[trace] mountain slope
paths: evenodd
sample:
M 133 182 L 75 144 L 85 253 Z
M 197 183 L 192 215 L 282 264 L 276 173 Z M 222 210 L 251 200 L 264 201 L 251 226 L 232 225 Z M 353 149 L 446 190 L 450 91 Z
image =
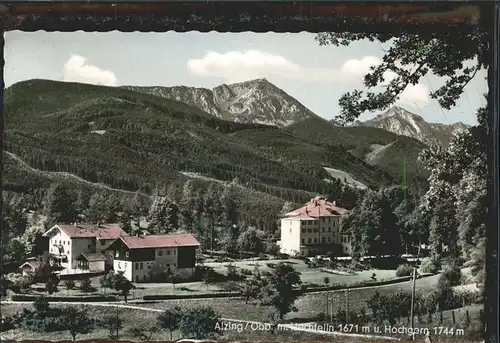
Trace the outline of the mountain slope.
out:
M 258 79 L 239 83 L 218 86 L 211 90 L 204 88 L 198 88 L 181 86 L 169 87 L 146 87 L 126 86 L 122 88 L 179 101 L 196 107 L 219 118 L 231 121 L 245 123 L 258 123 L 283 127 L 316 115 L 298 101 L 265 79 Z
M 356 158 L 340 147 L 327 147 L 313 140 L 279 128 L 265 125 L 238 123 L 221 120 L 197 108 L 172 100 L 119 88 L 40 80 L 29 80 L 14 85 L 5 91 L 5 150 L 17 156 L 31 167 L 41 171 L 70 173 L 90 182 L 103 184 L 113 188 L 150 194 L 157 188 L 167 187 L 174 182 L 185 180 L 190 173 L 228 182 L 236 178 L 246 187 L 287 201 L 304 202 L 312 193 L 323 192 L 331 186 L 324 179 L 329 177 L 324 167 L 342 170 L 369 186 L 387 185 L 393 182 L 390 176 Z M 19 163 L 11 163 L 4 172 L 5 180 L 10 187 L 18 189 L 30 181 L 20 176 Z M 261 201 L 264 197 L 260 196 L 250 201 Z
M 412 181 L 415 186 L 421 187 L 425 185 L 428 174 L 418 160 L 418 154 L 428 146 L 415 139 L 409 137 L 398 135 L 383 129 L 365 126 L 355 127 L 345 127 L 337 126 L 328 121 L 321 118 L 311 118 L 290 126 L 286 129 L 300 136 L 314 141 L 321 145 L 341 147 L 348 154 L 363 160 L 367 165 L 377 167 L 378 173 L 390 175 L 394 180 L 403 180 L 403 165 L 405 166 L 407 179 Z
M 379 115 L 374 118 L 364 122 L 357 122 L 357 125 L 380 128 L 397 134 L 414 138 L 428 145 L 440 145 L 444 147 L 448 146 L 451 139 L 455 134 L 465 131 L 469 126 L 460 122 L 449 125 L 438 123 L 428 123 L 420 116 L 410 112 L 400 107 L 395 106 L 384 113 Z

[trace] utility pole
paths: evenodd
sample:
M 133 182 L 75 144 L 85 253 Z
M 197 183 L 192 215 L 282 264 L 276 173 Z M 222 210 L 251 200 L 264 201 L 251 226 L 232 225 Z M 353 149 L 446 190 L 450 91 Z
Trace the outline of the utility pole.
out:
M 349 324 L 349 290 L 347 287 L 346 292 L 346 324 Z
M 327 291 L 326 294 L 326 316 L 328 316 L 329 312 L 329 298 L 330 292 Z
M 414 328 L 414 307 L 415 301 L 416 281 L 416 269 L 415 265 L 413 269 L 412 286 L 411 305 L 410 314 L 411 322 L 411 326 L 412 332 L 411 339 L 413 340 L 415 339 L 415 335 L 413 334 Z
M 333 323 L 333 311 L 334 297 L 333 292 L 331 298 L 330 313 L 330 322 Z
M 116 307 L 116 340 L 120 339 L 119 338 L 119 319 L 118 304 Z

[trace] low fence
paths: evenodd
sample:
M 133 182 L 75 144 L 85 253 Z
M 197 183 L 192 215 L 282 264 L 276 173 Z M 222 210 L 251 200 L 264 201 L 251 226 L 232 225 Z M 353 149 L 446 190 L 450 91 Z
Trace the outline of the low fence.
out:
M 105 275 L 108 272 L 104 271 L 87 272 L 81 273 L 83 272 L 74 271 L 76 272 L 69 272 L 58 274 L 60 280 L 82 280 L 82 279 Z
M 401 277 L 393 279 L 382 280 L 378 281 L 371 281 L 361 282 L 357 284 L 347 285 L 336 285 L 316 287 L 309 288 L 304 290 L 300 290 L 301 293 L 308 293 L 317 292 L 342 290 L 358 288 L 367 288 L 386 285 L 395 284 L 412 280 L 412 276 L 404 276 L 406 277 Z M 429 277 L 436 274 L 420 274 L 418 279 Z
M 91 296 L 44 296 L 50 302 L 104 302 L 117 301 L 117 297 L 113 295 L 95 295 Z M 18 294 L 14 294 L 10 297 L 12 301 L 34 301 L 41 297 L 41 295 L 32 295 Z
M 411 276 L 407 276 L 394 279 L 378 281 L 373 281 L 352 285 L 336 285 L 321 287 L 317 287 L 305 289 L 297 289 L 296 292 L 302 294 L 317 292 L 321 292 L 343 290 L 357 288 L 367 288 L 395 284 L 412 280 Z M 242 297 L 242 294 L 238 292 L 213 292 L 215 293 L 192 294 L 166 294 L 146 295 L 141 298 L 146 301 L 157 300 L 191 299 L 216 298 L 235 298 Z M 435 275 L 433 274 L 427 274 L 419 276 L 419 279 Z
M 232 298 L 241 297 L 241 294 L 235 292 L 231 293 L 227 292 L 223 293 L 218 292 L 211 294 L 207 293 L 201 294 L 173 294 L 167 295 L 168 294 L 159 295 L 146 295 L 141 298 L 146 301 L 155 300 L 172 300 L 193 299 L 216 298 Z

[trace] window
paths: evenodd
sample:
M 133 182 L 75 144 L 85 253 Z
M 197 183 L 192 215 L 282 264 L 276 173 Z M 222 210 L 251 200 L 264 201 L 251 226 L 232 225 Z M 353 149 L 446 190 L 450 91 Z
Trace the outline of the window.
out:
M 313 229 L 309 228 L 307 229 L 308 233 L 311 233 L 313 231 L 311 230 Z
M 121 263 L 118 263 L 118 269 L 121 269 Z
M 129 257 L 129 252 L 126 252 L 125 256 L 126 254 L 126 257 Z
M 314 243 L 317 243 L 317 238 L 315 236 L 314 241 Z
M 139 268 L 139 263 L 135 263 L 135 270 L 138 270 Z
M 302 244 L 305 244 L 305 239 L 302 238 L 301 241 Z
M 323 226 L 322 231 L 323 232 L 325 232 L 325 228 Z
M 331 241 L 331 237 L 328 237 L 328 243 L 332 242 Z
M 115 253 L 115 257 L 118 258 L 120 254 L 119 255 L 119 251 L 116 251 Z
M 173 266 L 176 267 L 176 264 L 174 262 Z
M 328 230 L 328 232 L 331 232 L 331 227 L 329 227 Z
M 102 247 L 103 244 L 104 246 L 106 242 L 103 240 L 100 241 Z
M 176 255 L 176 250 L 174 250 L 173 253 L 173 255 Z
M 91 244 L 88 244 L 87 248 L 90 249 L 91 249 Z
M 163 256 L 163 251 L 164 250 L 160 249 L 158 251 L 158 256 Z
M 143 267 L 143 262 L 140 262 L 140 268 L 142 271 Z
M 167 250 L 167 255 L 170 255 L 171 251 L 169 250 Z
M 306 229 L 304 228 L 300 231 L 303 233 L 307 232 L 306 231 Z
M 318 228 L 314 228 L 314 232 L 318 232 Z
M 311 238 L 308 238 L 308 242 L 309 244 L 313 241 L 312 240 Z

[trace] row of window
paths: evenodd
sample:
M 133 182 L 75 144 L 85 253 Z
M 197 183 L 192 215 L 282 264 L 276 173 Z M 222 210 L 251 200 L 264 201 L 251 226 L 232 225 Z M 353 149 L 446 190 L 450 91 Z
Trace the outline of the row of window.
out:
M 319 232 L 319 228 L 306 228 L 308 229 L 302 228 L 301 231 L 303 233 L 315 233 Z M 332 232 L 332 228 L 330 227 L 329 226 L 327 231 L 323 226 L 321 232 Z
M 330 237 L 321 237 L 321 243 L 332 243 L 332 237 L 328 236 Z M 318 238 L 316 237 L 314 238 L 308 238 L 307 241 L 308 244 L 318 243 Z M 305 244 L 305 240 L 303 237 L 301 240 L 302 245 L 303 244 Z
M 342 242 L 345 243 L 349 243 L 350 240 L 348 236 L 342 236 Z
M 50 250 L 51 253 L 58 254 L 65 254 L 65 250 L 62 246 L 61 248 L 57 247 L 52 247 Z M 68 247 L 67 253 L 69 254 L 70 253 L 69 249 L 71 248 Z
M 143 270 L 144 268 L 144 263 L 142 262 L 136 262 L 135 265 L 135 270 Z M 170 264 L 163 264 L 159 266 L 162 268 L 170 268 Z M 147 265 L 147 269 L 151 269 L 151 265 Z M 173 267 L 176 267 L 176 265 L 174 262 Z
M 165 252 L 165 255 L 169 255 L 171 254 L 171 250 L 165 249 L 158 249 L 157 252 L 158 252 L 158 256 L 163 256 Z M 176 250 L 173 250 L 173 255 L 176 255 Z
M 337 218 L 333 217 L 320 217 L 320 222 L 329 223 L 335 223 Z M 306 226 L 310 225 L 314 225 L 318 223 L 318 220 L 303 220 L 302 222 L 301 220 L 301 225 L 306 225 Z

